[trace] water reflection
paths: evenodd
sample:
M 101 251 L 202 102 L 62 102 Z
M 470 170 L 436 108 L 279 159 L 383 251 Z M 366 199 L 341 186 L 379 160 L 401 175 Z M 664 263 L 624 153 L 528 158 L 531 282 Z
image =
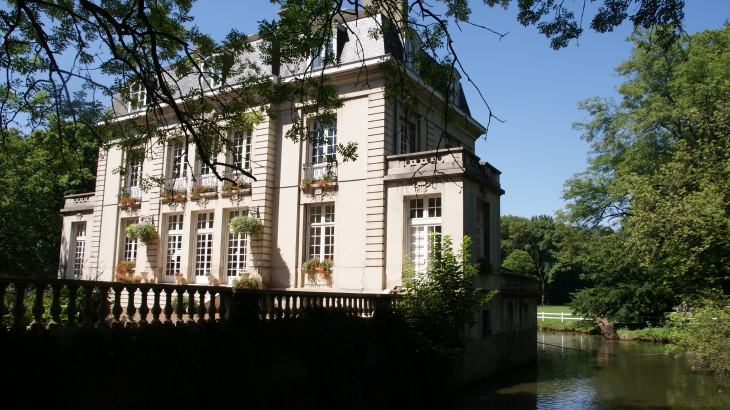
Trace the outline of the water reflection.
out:
M 538 364 L 522 368 L 458 393 L 452 398 L 456 405 L 450 407 L 464 409 L 599 409 L 730 409 L 730 384 L 727 380 L 692 372 L 690 363 L 685 359 L 676 360 L 663 354 L 663 345 L 646 343 L 604 340 L 601 336 L 540 332 L 538 336 Z

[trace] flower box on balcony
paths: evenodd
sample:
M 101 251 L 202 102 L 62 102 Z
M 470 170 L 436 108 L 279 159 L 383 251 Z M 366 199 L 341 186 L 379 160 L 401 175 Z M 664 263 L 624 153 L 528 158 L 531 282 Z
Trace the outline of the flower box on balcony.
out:
M 229 197 L 235 195 L 250 195 L 252 191 L 251 192 L 251 187 L 239 188 L 232 187 L 231 189 L 226 190 L 224 185 L 221 195 L 224 197 Z
M 124 192 L 118 195 L 118 203 L 120 207 L 125 208 L 140 208 L 140 202 L 139 198 L 132 197 L 128 193 Z
M 168 200 L 178 202 L 184 202 L 187 197 L 187 192 L 185 189 L 177 188 L 167 188 L 162 191 L 161 196 L 164 200 Z
M 216 198 L 217 196 L 217 192 L 212 192 L 192 193 L 190 197 L 191 197 L 191 200 L 198 200 L 202 198 Z

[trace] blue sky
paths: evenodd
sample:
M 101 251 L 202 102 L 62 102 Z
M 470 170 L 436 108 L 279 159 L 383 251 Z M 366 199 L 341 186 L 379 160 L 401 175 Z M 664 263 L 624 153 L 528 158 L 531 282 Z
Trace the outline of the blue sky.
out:
M 610 33 L 597 34 L 587 30 L 578 43 L 558 51 L 551 50 L 547 39 L 539 34 L 534 27 L 522 27 L 516 20 L 516 6 L 508 10 L 490 9 L 479 0 L 471 0 L 472 21 L 508 35 L 501 39 L 481 29 L 462 25 L 463 32 L 454 32 L 455 46 L 465 68 L 481 90 L 495 115 L 506 122 L 500 123 L 493 121 L 487 138 L 477 142 L 477 155 L 502 171 L 501 184 L 506 193 L 501 199 L 501 213 L 527 217 L 543 214 L 552 215 L 564 206 L 561 195 L 565 180 L 586 168 L 587 145 L 571 127 L 572 123 L 584 119 L 586 115 L 577 109 L 576 103 L 593 96 L 609 97 L 615 95 L 615 89 L 622 81 L 613 74 L 613 68 L 629 57 L 632 45 L 624 40 L 634 28 L 626 23 Z M 249 34 L 257 32 L 257 20 L 275 18 L 278 7 L 265 0 L 248 1 L 232 0 L 198 0 L 191 13 L 200 29 L 220 41 L 232 27 Z M 685 8 L 685 26 L 688 33 L 722 28 L 725 20 L 730 18 L 730 0 L 689 0 Z M 487 111 L 473 87 L 464 85 L 473 117 L 486 125 Z M 589 9 L 596 4 L 588 4 L 586 16 L 593 16 Z

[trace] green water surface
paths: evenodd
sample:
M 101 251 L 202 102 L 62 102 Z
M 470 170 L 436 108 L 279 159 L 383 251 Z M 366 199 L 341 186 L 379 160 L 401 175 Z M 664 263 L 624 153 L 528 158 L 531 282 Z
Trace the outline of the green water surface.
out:
M 691 358 L 684 357 L 677 359 L 663 354 L 665 345 L 639 342 L 607 340 L 602 337 L 558 332 L 538 332 L 538 360 L 536 364 L 518 369 L 455 394 L 452 402 L 457 409 L 597 409 L 644 409 L 667 410 L 692 409 L 730 409 L 730 380 L 693 372 Z

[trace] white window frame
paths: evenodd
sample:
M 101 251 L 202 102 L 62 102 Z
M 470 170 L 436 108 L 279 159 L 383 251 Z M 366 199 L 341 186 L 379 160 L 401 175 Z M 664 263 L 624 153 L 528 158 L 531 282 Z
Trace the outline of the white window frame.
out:
M 337 57 L 335 54 L 337 41 L 337 28 L 335 24 L 332 29 L 332 36 L 330 40 L 326 42 L 323 47 L 315 49 L 313 52 L 312 60 L 311 64 L 313 69 L 318 69 L 333 66 Z M 326 58 L 328 54 L 332 56 L 332 61 L 328 61 Z
M 122 219 L 122 245 L 121 260 L 127 261 L 131 261 L 136 262 L 138 251 L 138 240 L 131 240 L 126 233 L 126 228 L 130 225 L 138 222 L 138 218 L 130 218 L 128 219 Z
M 214 172 L 217 168 L 215 166 L 211 167 L 207 166 L 202 160 L 200 155 L 198 155 L 197 164 L 197 172 L 195 184 L 199 184 L 208 187 L 217 187 L 218 180 Z M 216 159 L 213 157 L 208 160 L 212 162 Z
M 327 140 L 324 144 L 317 141 L 310 142 L 309 157 L 309 161 L 313 166 L 321 164 L 323 168 L 327 163 L 327 156 L 336 154 L 337 138 L 337 121 L 329 125 L 318 122 L 314 122 L 311 133 L 320 134 Z M 317 139 L 321 138 L 317 135 Z
M 402 117 L 401 117 L 398 124 L 399 130 L 399 140 L 398 144 L 399 154 L 404 154 L 411 153 L 415 152 L 415 147 L 412 145 L 415 145 L 416 128 L 414 124 Z
M 132 198 L 141 199 L 141 185 L 143 169 L 143 158 L 138 161 L 134 161 L 131 155 L 128 161 L 127 172 L 127 178 L 126 191 Z
M 182 255 L 183 251 L 182 244 L 184 225 L 184 214 L 169 214 L 165 216 L 166 226 L 165 257 L 165 271 L 164 282 L 175 282 L 174 272 L 182 272 L 184 277 L 188 276 L 181 271 Z
M 420 196 L 406 199 L 407 217 L 406 239 L 407 243 L 407 251 L 416 272 L 422 273 L 426 271 L 428 267 L 428 260 L 431 250 L 431 243 L 430 239 L 431 233 L 436 232 L 441 234 L 442 224 L 442 209 L 441 196 Z
M 418 46 L 414 42 L 407 38 L 405 38 L 403 42 L 404 48 L 404 55 L 403 60 L 406 67 L 412 70 L 415 70 L 415 54 L 418 50 Z
M 187 148 L 184 142 L 178 142 L 170 146 L 170 154 L 169 177 L 173 182 L 172 186 L 167 187 L 169 188 L 186 189 L 187 174 L 188 170 L 187 161 Z
M 232 164 L 242 169 L 251 169 L 252 141 L 252 133 L 248 131 L 235 131 L 232 140 L 233 147 L 230 151 L 230 160 Z
M 71 272 L 74 279 L 82 279 L 83 275 L 85 255 L 87 226 L 86 222 L 77 222 L 72 224 L 73 249 L 72 260 L 72 268 Z
M 214 89 L 218 88 L 222 85 L 221 76 L 221 72 L 219 68 L 212 68 L 212 72 L 207 70 L 211 67 L 207 64 L 203 63 L 201 68 L 203 72 L 203 77 L 210 89 Z
M 206 275 L 211 272 L 213 258 L 214 228 L 213 230 L 215 211 L 203 211 L 195 214 L 196 227 L 195 231 L 194 271 L 195 283 L 207 283 Z
M 329 259 L 334 261 L 335 251 L 335 203 L 326 203 L 324 204 L 313 204 L 308 206 L 307 219 L 307 251 L 308 259 L 315 258 L 320 260 Z
M 243 215 L 243 210 L 238 209 L 236 210 L 227 210 L 228 218 L 225 228 L 227 235 L 225 267 L 226 265 L 226 274 L 229 284 L 234 279 L 238 277 L 240 270 L 245 270 L 247 266 L 248 254 L 248 236 L 242 233 L 234 234 L 229 227 L 230 221 L 235 217 Z
M 140 83 L 133 83 L 130 87 L 130 100 L 128 104 L 128 108 L 129 112 L 137 111 L 142 110 L 149 105 L 149 100 L 147 94 L 146 89 L 144 85 Z

